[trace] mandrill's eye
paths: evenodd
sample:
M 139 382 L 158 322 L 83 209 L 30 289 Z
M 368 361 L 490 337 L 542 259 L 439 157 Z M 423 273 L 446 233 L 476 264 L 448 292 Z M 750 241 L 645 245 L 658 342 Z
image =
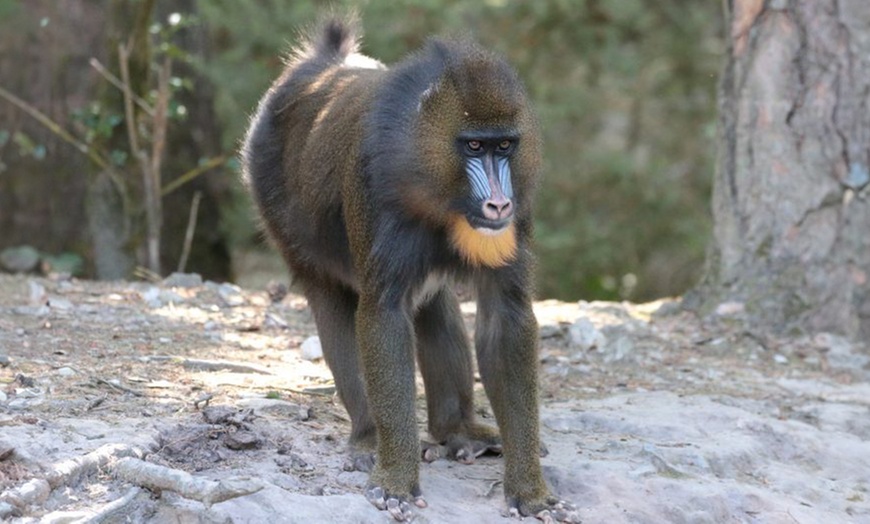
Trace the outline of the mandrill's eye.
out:
M 498 145 L 498 149 L 501 151 L 506 151 L 510 148 L 512 144 L 510 140 L 504 140 Z
M 480 151 L 482 148 L 482 144 L 480 141 L 476 140 L 471 140 L 467 142 L 467 146 L 469 150 L 476 152 Z

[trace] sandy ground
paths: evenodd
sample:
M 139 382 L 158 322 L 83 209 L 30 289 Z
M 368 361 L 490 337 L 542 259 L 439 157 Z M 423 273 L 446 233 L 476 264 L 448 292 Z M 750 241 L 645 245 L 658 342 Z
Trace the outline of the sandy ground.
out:
M 361 494 L 367 475 L 344 469 L 349 421 L 333 393 L 330 373 L 322 361 L 303 358 L 302 344 L 316 333 L 304 298 L 290 294 L 277 301 L 266 292 L 200 282 L 189 276 L 162 283 L 99 282 L 0 275 L 0 518 L 16 522 L 389 522 L 388 516 L 369 505 Z M 712 318 L 701 320 L 670 302 L 641 305 L 609 303 L 561 303 L 546 301 L 535 306 L 541 326 L 542 436 L 550 452 L 542 461 L 553 492 L 577 505 L 579 515 L 586 523 L 870 523 L 870 350 L 830 334 L 787 338 L 743 330 L 741 304 L 723 304 Z M 416 522 L 505 522 L 500 457 L 483 456 L 470 466 L 441 460 L 421 465 L 421 484 L 430 506 L 417 512 Z M 254 485 L 254 493 L 208 504 L 165 490 L 142 488 L 124 478 L 114 456 L 90 470 L 68 470 L 66 464 L 114 444 L 170 472 L 189 472 L 195 480 Z M 478 390 L 480 414 L 492 419 L 482 391 Z M 423 398 L 418 402 L 421 436 L 426 436 Z M 463 305 L 470 326 L 475 307 Z

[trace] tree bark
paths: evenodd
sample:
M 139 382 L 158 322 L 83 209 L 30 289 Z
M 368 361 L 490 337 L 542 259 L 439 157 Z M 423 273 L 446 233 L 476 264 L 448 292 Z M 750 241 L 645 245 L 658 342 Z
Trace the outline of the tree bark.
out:
M 698 305 L 709 310 L 726 301 L 743 301 L 751 324 L 779 331 L 828 331 L 851 336 L 870 336 L 870 203 L 867 196 L 870 177 L 870 2 L 863 0 L 731 0 L 729 18 L 730 42 L 720 86 L 719 147 L 713 193 L 714 238 L 708 254 L 706 276 L 698 288 Z

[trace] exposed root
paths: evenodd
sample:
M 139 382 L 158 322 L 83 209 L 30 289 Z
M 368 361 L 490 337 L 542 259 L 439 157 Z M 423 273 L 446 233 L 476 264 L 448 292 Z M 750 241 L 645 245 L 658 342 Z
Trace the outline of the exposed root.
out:
M 62 461 L 50 467 L 43 477 L 32 479 L 19 486 L 0 493 L 0 509 L 4 514 L 0 518 L 16 514 L 23 514 L 28 507 L 41 505 L 47 500 L 54 489 L 65 486 L 72 486 L 82 478 L 98 471 L 104 471 L 135 486 L 122 497 L 107 504 L 95 514 L 87 517 L 81 522 L 98 523 L 108 519 L 130 504 L 141 491 L 140 486 L 155 491 L 165 490 L 174 492 L 185 498 L 202 502 L 207 506 L 234 498 L 254 493 L 263 488 L 262 483 L 251 479 L 230 479 L 217 482 L 193 476 L 186 472 L 146 462 L 142 458 L 145 454 L 144 450 L 121 444 L 109 444 L 83 456 Z
M 219 481 L 215 481 L 193 476 L 186 472 L 158 465 L 134 458 L 124 458 L 115 463 L 112 468 L 113 475 L 126 481 L 155 491 L 164 490 L 172 491 L 185 498 L 202 502 L 207 506 L 234 498 L 255 493 L 263 488 L 262 483 L 253 479 L 230 479 Z

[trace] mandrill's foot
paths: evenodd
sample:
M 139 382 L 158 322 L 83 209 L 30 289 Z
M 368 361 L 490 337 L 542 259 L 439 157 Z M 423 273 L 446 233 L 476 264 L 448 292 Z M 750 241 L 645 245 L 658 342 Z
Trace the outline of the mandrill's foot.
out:
M 550 496 L 540 501 L 532 501 L 526 502 L 515 499 L 509 499 L 508 503 L 509 511 L 509 516 L 513 518 L 521 518 L 525 516 L 533 516 L 539 520 L 546 524 L 555 524 L 559 523 L 572 524 L 579 524 L 581 521 L 575 506 L 566 502 Z
M 369 473 L 374 469 L 375 461 L 376 461 L 374 452 L 364 451 L 352 450 L 349 455 L 343 466 L 343 471 L 357 471 Z
M 482 424 L 473 423 L 465 425 L 460 431 L 448 434 L 445 438 L 438 443 L 421 442 L 423 461 L 432 462 L 441 458 L 451 459 L 466 464 L 472 464 L 476 458 L 486 453 L 500 454 L 502 450 L 502 442 L 497 429 Z
M 368 439 L 358 439 L 350 442 L 348 457 L 343 466 L 344 471 L 357 471 L 369 473 L 373 470 L 376 462 L 375 447 L 375 441 L 373 437 Z
M 428 505 L 417 488 L 416 495 L 412 494 L 411 496 L 407 497 L 392 495 L 387 492 L 380 486 L 373 486 L 366 489 L 365 495 L 368 501 L 380 510 L 386 510 L 396 522 L 410 522 L 415 516 L 411 504 L 407 501 L 410 499 L 415 506 L 419 508 L 424 508 Z

